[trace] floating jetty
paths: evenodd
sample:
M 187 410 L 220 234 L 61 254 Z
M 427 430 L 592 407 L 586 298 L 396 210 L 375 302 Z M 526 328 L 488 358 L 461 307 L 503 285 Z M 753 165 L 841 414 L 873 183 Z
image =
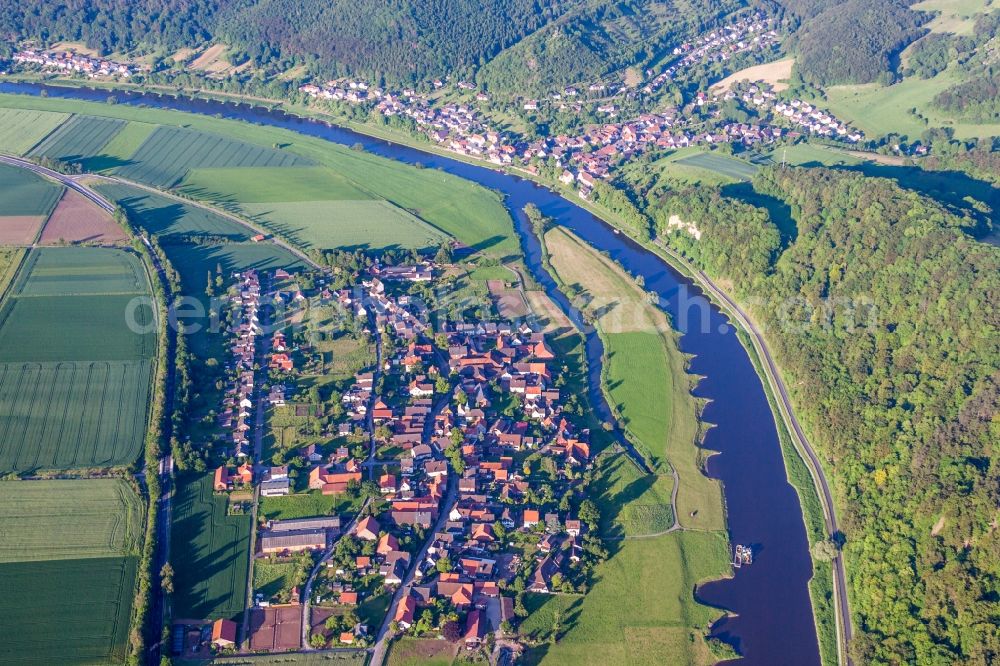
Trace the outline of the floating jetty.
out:
M 753 561 L 753 554 L 752 547 L 748 545 L 738 544 L 735 547 L 733 566 L 736 568 L 740 568 L 744 565 L 750 565 Z

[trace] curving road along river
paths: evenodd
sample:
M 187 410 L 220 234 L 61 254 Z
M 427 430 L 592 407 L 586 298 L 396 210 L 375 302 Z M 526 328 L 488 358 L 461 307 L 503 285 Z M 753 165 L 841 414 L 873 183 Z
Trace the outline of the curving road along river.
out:
M 727 318 L 702 295 L 701 289 L 647 249 L 638 246 L 583 209 L 531 181 L 392 143 L 317 121 L 288 116 L 282 112 L 228 103 L 176 98 L 140 93 L 117 93 L 118 101 L 213 115 L 281 127 L 349 146 L 359 144 L 368 152 L 411 164 L 419 162 L 476 182 L 503 193 L 516 222 L 529 270 L 563 306 L 569 305 L 543 267 L 537 240 L 521 210 L 529 202 L 625 267 L 631 274 L 643 276 L 647 290 L 656 292 L 680 334 L 680 350 L 693 356 L 690 371 L 704 377 L 694 393 L 710 400 L 702 416 L 715 426 L 706 435 L 705 446 L 721 453 L 708 461 L 708 472 L 724 483 L 731 540 L 735 543 L 753 544 L 757 557 L 755 564 L 737 571 L 734 578 L 705 584 L 697 590 L 700 600 L 733 611 L 712 630 L 714 634 L 734 644 L 745 656 L 743 664 L 806 666 L 820 663 L 817 641 L 807 586 L 812 571 L 806 534 L 796 493 L 787 481 L 777 433 L 761 379 Z M 47 87 L 48 96 L 105 101 L 109 91 Z M 601 349 L 595 334 L 586 339 L 593 392 L 599 384 Z M 38 95 L 43 86 L 28 84 L 0 84 L 0 91 Z M 842 571 L 837 576 L 838 596 L 843 594 Z M 776 392 L 780 401 L 788 400 L 781 388 Z M 764 362 L 771 364 L 765 348 Z M 846 618 L 846 603 L 840 606 Z

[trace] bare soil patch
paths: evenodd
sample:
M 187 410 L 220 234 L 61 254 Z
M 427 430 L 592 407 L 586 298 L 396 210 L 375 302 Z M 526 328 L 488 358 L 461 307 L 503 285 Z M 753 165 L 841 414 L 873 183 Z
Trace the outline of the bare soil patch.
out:
M 185 62 L 192 57 L 196 53 L 195 49 L 185 47 L 178 50 L 172 55 L 173 62 Z
M 123 243 L 126 239 L 124 231 L 108 213 L 74 190 L 67 189 L 49 219 L 42 232 L 40 243 L 45 244 L 57 244 L 61 242 L 74 243 L 89 242 L 107 244 Z
M 501 316 L 506 319 L 518 319 L 526 317 L 530 312 L 530 308 L 519 290 L 507 288 L 504 282 L 499 280 L 488 280 L 487 285 L 489 292 L 494 299 L 498 311 Z
M 37 237 L 39 229 L 44 221 L 44 216 L 0 216 L 0 245 L 30 245 Z
M 747 68 L 734 73 L 722 80 L 711 86 L 712 90 L 728 90 L 731 85 L 740 81 L 758 81 L 767 83 L 772 85 L 775 91 L 781 91 L 788 88 L 787 80 L 791 77 L 794 61 L 793 57 Z
M 216 44 L 211 46 L 204 51 L 190 64 L 190 68 L 214 73 L 220 72 L 231 66 L 224 58 L 226 46 L 222 44 Z

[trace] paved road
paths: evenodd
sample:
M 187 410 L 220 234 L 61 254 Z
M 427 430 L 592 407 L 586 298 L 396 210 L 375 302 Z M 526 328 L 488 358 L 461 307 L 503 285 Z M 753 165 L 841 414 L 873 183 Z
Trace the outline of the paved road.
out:
M 255 410 L 254 436 L 252 460 L 254 461 L 254 475 L 259 481 L 259 476 L 267 467 L 261 459 L 262 453 L 266 407 L 266 399 L 262 388 L 267 378 L 267 367 L 266 358 L 271 342 L 270 336 L 263 334 L 257 336 L 256 351 L 261 370 L 254 382 L 254 390 L 257 394 Z M 260 495 L 260 484 L 255 482 L 254 487 L 251 514 L 251 529 L 247 585 L 242 632 L 242 646 L 248 649 L 250 609 L 253 605 L 253 571 L 255 560 L 258 512 Z M 270 283 L 266 276 L 261 276 L 261 292 L 262 298 L 270 293 Z M 261 321 L 262 330 L 267 330 L 268 322 Z M 263 317 L 265 310 L 261 309 L 258 313 Z
M 836 535 L 839 531 L 832 494 L 821 463 L 796 417 L 785 385 L 762 334 L 746 313 L 703 272 L 696 269 L 669 248 L 659 245 L 663 250 L 680 264 L 688 269 L 705 289 L 728 309 L 730 313 L 747 332 L 758 355 L 763 361 L 766 378 L 779 404 L 779 411 L 800 453 L 807 458 L 807 464 L 823 505 L 825 526 L 829 535 Z M 853 628 L 848 599 L 844 558 L 840 556 L 833 561 L 834 581 L 839 636 L 838 649 L 841 663 L 853 664 L 846 649 L 853 637 Z
M 309 631 L 311 627 L 311 618 L 310 613 L 312 590 L 315 578 L 326 561 L 331 557 L 340 538 L 353 532 L 357 524 L 371 502 L 371 498 L 367 498 L 364 503 L 350 523 L 342 531 L 340 537 L 333 541 L 313 568 L 304 586 L 302 595 L 301 642 L 302 651 L 316 651 L 309 643 Z
M 390 640 L 389 627 L 395 616 L 397 608 L 402 599 L 408 594 L 413 583 L 414 575 L 418 565 L 426 559 L 427 552 L 435 534 L 442 529 L 457 500 L 457 475 L 452 470 L 448 476 L 448 489 L 442 502 L 439 515 L 434 524 L 428 532 L 426 540 L 418 553 L 413 559 L 404 580 L 393 595 L 386 614 L 377 636 L 369 666 L 382 666 L 385 660 Z

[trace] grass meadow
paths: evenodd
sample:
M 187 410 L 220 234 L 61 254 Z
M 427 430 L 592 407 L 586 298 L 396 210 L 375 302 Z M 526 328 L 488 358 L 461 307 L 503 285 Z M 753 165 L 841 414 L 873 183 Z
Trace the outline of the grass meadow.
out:
M 296 566 L 293 562 L 273 563 L 260 559 L 254 563 L 253 572 L 253 588 L 255 593 L 263 593 L 265 599 L 270 599 L 283 590 L 292 588 L 291 580 L 295 573 Z
M 65 113 L 12 109 L 0 109 L 0 151 L 19 155 L 23 155 L 69 118 L 69 114 Z
M 676 509 L 683 525 L 705 529 L 724 529 L 724 517 L 722 495 L 719 483 L 703 474 L 701 468 L 702 450 L 699 446 L 698 402 L 691 394 L 693 379 L 686 372 L 686 361 L 677 348 L 676 336 L 665 313 L 649 304 L 643 291 L 624 271 L 570 233 L 556 227 L 545 235 L 545 241 L 551 263 L 561 283 L 579 291 L 578 303 L 592 315 L 605 346 L 606 358 L 604 381 L 609 401 L 618 412 L 625 426 L 653 466 L 664 473 L 674 466 L 680 477 Z
M 227 497 L 214 495 L 211 474 L 180 478 L 174 505 L 171 544 L 171 557 L 175 570 L 174 617 L 194 619 L 234 618 L 243 611 L 246 595 L 251 523 L 250 515 L 227 516 Z
M 607 538 L 620 538 L 626 536 L 646 536 L 663 532 L 673 525 L 673 509 L 670 501 L 674 478 L 668 473 L 649 475 L 640 470 L 627 454 L 619 450 L 608 450 L 598 458 L 594 477 L 587 493 L 597 502 L 601 512 L 601 536 Z
M 339 515 L 355 511 L 359 504 L 351 498 L 338 495 L 324 495 L 317 490 L 276 497 L 261 497 L 259 510 L 260 515 L 269 520 L 284 520 L 307 517 L 331 515 Z
M 877 136 L 890 133 L 906 134 L 912 139 L 917 138 L 929 127 L 951 127 L 958 139 L 995 136 L 1000 135 L 1000 123 L 984 124 L 970 123 L 937 111 L 930 102 L 939 93 L 962 79 L 951 67 L 929 79 L 906 77 L 900 82 L 890 86 L 882 86 L 878 83 L 834 86 L 826 89 L 826 99 L 815 102 L 871 136 Z M 927 118 L 928 123 L 908 111 L 915 107 L 921 115 Z
M 529 611 L 519 630 L 522 635 L 543 643 L 525 653 L 525 663 L 576 666 L 623 664 L 658 666 L 664 663 L 663 656 L 669 653 L 672 665 L 708 665 L 716 662 L 702 638 L 705 630 L 722 613 L 694 601 L 693 590 L 698 582 L 716 577 L 728 569 L 728 549 L 725 536 L 721 533 L 693 531 L 673 533 L 658 537 L 612 542 L 611 557 L 595 569 L 594 583 L 587 595 L 526 595 L 525 604 Z M 558 643 L 546 644 L 552 633 L 557 613 L 560 612 Z
M 393 642 L 388 653 L 386 661 L 388 666 L 449 666 L 454 662 L 458 649 L 457 645 L 448 641 L 432 638 L 419 638 L 404 636 Z
M 22 248 L 0 246 L 0 300 L 7 291 L 13 281 L 25 254 L 26 250 Z
M 690 166 L 720 174 L 725 177 L 737 180 L 750 180 L 757 171 L 756 166 L 740 159 L 716 152 L 697 152 L 680 159 L 675 163 L 682 166 Z
M 0 541 L 0 572 L 4 593 L 0 597 L 0 629 L 16 627 L 16 631 L 5 630 L 0 656 L 5 664 L 85 664 L 124 663 L 141 539 L 144 505 L 126 481 L 115 479 L 90 479 L 10 482 L 0 482 L 0 533 L 6 537 Z

